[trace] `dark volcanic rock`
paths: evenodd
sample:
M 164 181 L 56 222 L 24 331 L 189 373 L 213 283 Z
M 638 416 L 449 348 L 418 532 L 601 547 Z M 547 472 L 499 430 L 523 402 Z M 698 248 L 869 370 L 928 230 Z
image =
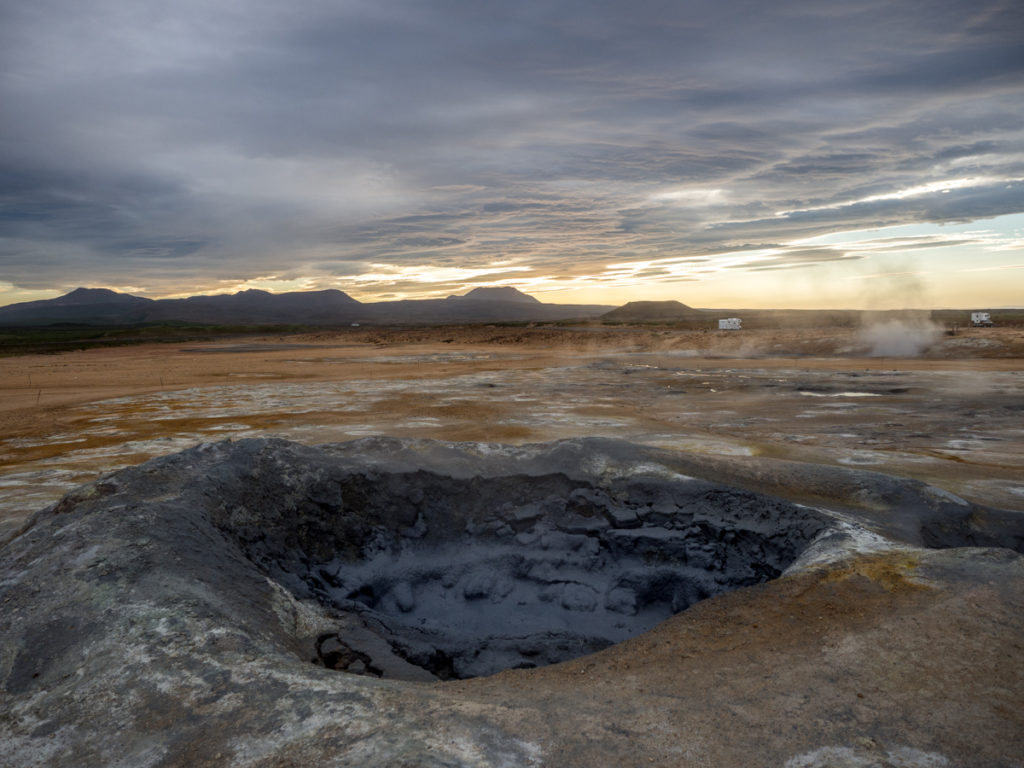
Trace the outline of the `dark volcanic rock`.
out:
M 602 439 L 519 447 L 370 439 L 316 449 L 272 439 L 205 445 L 110 475 L 37 514 L 23 533 L 0 548 L 0 684 L 4 703 L 0 723 L 5 765 L 426 765 L 750 764 L 741 758 L 781 765 L 953 765 L 973 754 L 989 760 L 1020 753 L 1019 671 L 978 669 L 1021 638 L 1022 558 L 1003 548 L 931 552 L 900 546 L 821 511 L 678 473 L 686 457 Z M 900 667 L 909 653 L 921 665 L 943 660 L 949 631 L 965 653 L 942 685 L 959 687 L 956 705 L 972 704 L 972 726 L 938 734 L 929 727 L 928 675 Z M 935 509 L 929 491 L 910 487 L 899 499 L 910 509 Z M 453 683 L 432 682 L 568 660 L 564 663 Z M 765 730 L 783 711 L 794 719 L 794 729 Z M 720 728 L 740 711 L 745 729 Z M 853 703 L 870 694 L 871 710 Z

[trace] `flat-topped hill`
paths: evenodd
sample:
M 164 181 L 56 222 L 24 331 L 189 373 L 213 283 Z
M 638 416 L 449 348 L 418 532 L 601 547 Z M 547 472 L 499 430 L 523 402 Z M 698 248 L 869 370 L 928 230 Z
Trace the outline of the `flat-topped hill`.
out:
M 692 319 L 701 315 L 701 311 L 674 300 L 664 301 L 632 301 L 601 316 L 601 320 L 605 322 L 624 323 L 634 323 L 657 322 Z

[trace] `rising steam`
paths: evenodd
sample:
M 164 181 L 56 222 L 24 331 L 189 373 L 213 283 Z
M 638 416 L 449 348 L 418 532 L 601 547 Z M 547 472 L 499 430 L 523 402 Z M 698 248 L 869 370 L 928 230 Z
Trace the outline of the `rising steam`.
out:
M 902 318 L 877 322 L 863 328 L 859 334 L 862 342 L 869 347 L 869 355 L 873 357 L 913 357 L 922 354 L 941 337 L 943 330 L 941 326 L 926 318 Z

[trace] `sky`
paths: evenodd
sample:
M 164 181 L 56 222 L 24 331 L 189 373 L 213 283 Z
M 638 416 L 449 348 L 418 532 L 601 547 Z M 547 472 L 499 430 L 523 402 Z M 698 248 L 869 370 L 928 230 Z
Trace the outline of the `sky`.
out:
M 484 285 L 510 285 L 550 303 L 611 303 L 672 299 L 697 307 L 1024 307 L 1024 4 L 1016 0 L 519 0 L 499 3 L 486 0 L 0 0 L 0 304 L 58 296 L 78 286 L 101 287 L 157 298 L 260 288 L 273 292 L 337 288 L 362 301 L 442 297 Z

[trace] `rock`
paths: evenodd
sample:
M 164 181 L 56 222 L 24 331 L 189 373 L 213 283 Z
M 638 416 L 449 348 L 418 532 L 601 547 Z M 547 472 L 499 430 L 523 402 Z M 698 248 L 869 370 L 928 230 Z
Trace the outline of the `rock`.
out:
M 960 503 L 906 480 L 844 473 L 833 516 L 819 473 L 817 510 L 701 477 L 701 458 L 602 440 L 571 440 L 536 447 L 469 446 L 377 438 L 315 449 L 272 439 L 206 445 L 114 473 L 36 514 L 23 532 L 0 548 L 0 741 L 7 766 L 276 766 L 311 764 L 376 766 L 823 765 L 833 758 L 882 765 L 1013 765 L 1024 752 L 1024 671 L 1015 661 L 1024 631 L 1024 558 L 1005 547 L 922 549 L 921 543 L 963 544 L 1020 540 L 1019 514 Z M 476 600 L 459 594 L 467 578 L 481 572 L 493 577 Z M 708 570 L 676 561 L 676 552 L 705 552 Z M 575 533 L 556 530 L 575 513 L 608 525 L 573 524 Z M 522 541 L 489 525 L 496 521 L 536 536 Z M 592 516 L 578 508 L 581 496 L 607 505 Z M 847 491 L 866 488 L 870 505 L 858 508 Z M 749 464 L 721 468 L 735 478 L 750 477 Z M 801 469 L 787 465 L 771 482 L 797 478 Z M 551 586 L 561 589 L 546 602 L 538 595 Z

